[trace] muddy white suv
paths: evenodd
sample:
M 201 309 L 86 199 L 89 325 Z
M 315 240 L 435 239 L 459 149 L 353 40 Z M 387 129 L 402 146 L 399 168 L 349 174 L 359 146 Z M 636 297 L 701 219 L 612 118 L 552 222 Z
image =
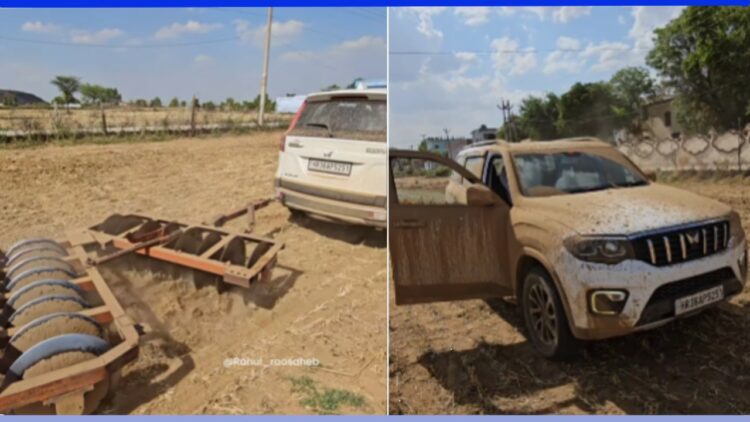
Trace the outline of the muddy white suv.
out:
M 308 213 L 331 220 L 384 228 L 387 220 L 386 203 L 386 123 L 387 119 L 386 88 L 362 88 L 317 93 L 309 95 L 297 113 L 281 142 L 278 167 L 275 182 L 276 195 L 288 207 L 294 211 Z
M 550 358 L 570 356 L 576 352 L 581 340 L 602 339 L 657 327 L 679 317 L 689 316 L 742 291 L 747 273 L 747 245 L 738 214 L 719 202 L 650 181 L 633 163 L 610 145 L 595 139 L 579 138 L 549 142 L 489 143 L 463 150 L 454 161 L 434 154 L 397 150 L 390 150 L 389 243 L 397 304 L 495 297 L 513 297 L 520 304 L 530 341 L 541 354 Z

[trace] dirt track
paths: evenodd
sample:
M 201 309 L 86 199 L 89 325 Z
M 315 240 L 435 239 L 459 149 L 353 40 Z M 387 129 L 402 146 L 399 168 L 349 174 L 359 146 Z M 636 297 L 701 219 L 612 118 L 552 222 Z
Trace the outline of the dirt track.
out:
M 750 291 L 746 290 L 727 305 L 650 332 L 591 344 L 583 357 L 574 362 L 556 363 L 538 357 L 522 333 L 522 322 L 516 307 L 501 301 L 472 301 L 396 307 L 391 297 L 390 414 L 532 414 L 555 413 L 586 414 L 743 414 L 750 413 L 750 316 Z M 719 181 L 686 180 L 673 184 L 726 202 L 740 212 L 746 229 L 750 226 L 750 182 L 746 179 L 727 179 Z
M 287 243 L 269 291 L 234 289 L 220 296 L 213 288 L 197 289 L 192 282 L 181 279 L 157 279 L 150 273 L 125 270 L 122 265 L 109 267 L 104 272 L 132 319 L 149 324 L 154 331 L 143 339 L 140 358 L 125 369 L 120 387 L 104 404 L 99 412 L 113 414 L 272 413 L 385 413 L 385 318 L 386 266 L 385 233 L 357 227 L 330 224 L 307 218 L 292 218 L 286 209 L 276 203 L 259 213 L 257 233 L 270 233 Z M 18 239 L 35 236 L 59 236 L 67 229 L 88 226 L 113 213 L 140 212 L 171 219 L 200 222 L 256 199 L 272 195 L 272 181 L 277 161 L 279 132 L 260 135 L 133 144 L 69 146 L 0 151 L 0 245 L 7 246 Z M 287 367 L 224 367 L 223 360 L 234 357 L 253 359 L 317 358 L 321 368 Z M 242 221 L 228 226 L 242 229 Z

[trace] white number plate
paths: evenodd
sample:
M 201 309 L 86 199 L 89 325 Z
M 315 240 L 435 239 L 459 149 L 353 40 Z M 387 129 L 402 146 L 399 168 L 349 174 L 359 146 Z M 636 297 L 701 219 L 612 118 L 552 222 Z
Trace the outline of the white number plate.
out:
M 675 300 L 675 316 L 680 315 L 705 306 L 719 301 L 724 298 L 723 286 L 717 286 L 717 287 Z
M 350 163 L 325 160 L 310 159 L 308 162 L 308 169 L 314 171 L 336 174 L 349 176 L 351 172 L 352 164 Z

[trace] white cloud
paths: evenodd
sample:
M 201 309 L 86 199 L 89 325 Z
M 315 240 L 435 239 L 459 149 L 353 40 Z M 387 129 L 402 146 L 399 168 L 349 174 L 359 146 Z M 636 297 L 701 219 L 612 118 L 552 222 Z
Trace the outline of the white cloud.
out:
M 409 7 L 405 8 L 401 8 L 397 9 L 400 16 L 404 14 L 410 14 L 416 16 L 418 23 L 416 28 L 418 32 L 428 38 L 432 39 L 436 38 L 441 39 L 443 38 L 443 32 L 435 28 L 432 18 L 446 10 L 446 7 Z
M 199 54 L 194 58 L 194 62 L 200 64 L 206 64 L 211 63 L 214 61 L 213 57 L 207 55 L 201 54 Z
M 556 8 L 553 12 L 553 22 L 567 23 L 577 18 L 585 16 L 590 15 L 592 8 L 591 6 L 583 6 L 575 7 L 568 6 L 564 7 Z
M 634 40 L 634 47 L 639 50 L 646 50 L 653 47 L 653 42 L 652 38 L 654 29 L 662 27 L 681 13 L 685 6 L 652 7 L 638 6 L 632 8 L 632 15 L 634 19 L 633 25 L 628 34 L 630 38 Z
M 488 22 L 489 16 L 491 13 L 491 9 L 488 7 L 457 7 L 454 11 L 455 14 L 463 18 L 463 23 L 468 26 L 480 26 Z
M 59 31 L 60 27 L 56 25 L 48 23 L 44 23 L 40 21 L 29 21 L 22 24 L 21 29 L 26 32 L 45 33 L 53 33 Z
M 290 20 L 286 21 L 274 21 L 271 28 L 272 34 L 272 43 L 275 45 L 282 45 L 289 44 L 301 34 L 305 26 L 303 22 L 295 20 Z M 265 25 L 254 27 L 247 21 L 238 19 L 233 22 L 238 36 L 245 42 L 250 42 L 260 46 L 265 39 L 266 27 Z
M 103 44 L 115 38 L 122 36 L 125 33 L 121 30 L 116 28 L 105 28 L 98 31 L 91 32 L 84 30 L 75 30 L 71 31 L 71 42 L 78 44 Z
M 456 58 L 463 62 L 471 62 L 476 60 L 477 58 L 477 54 L 472 52 L 458 52 L 454 54 Z
M 519 49 L 519 45 L 518 41 L 507 37 L 493 39 L 490 45 L 492 50 L 492 57 L 495 69 L 498 71 L 509 71 L 509 75 L 519 75 L 527 72 L 535 68 L 537 64 L 536 55 L 531 48 L 523 49 Z
M 593 7 L 586 6 L 545 7 L 512 7 L 506 6 L 497 8 L 496 11 L 500 16 L 511 16 L 518 13 L 525 14 L 530 14 L 536 16 L 539 20 L 544 21 L 550 14 L 553 22 L 562 23 L 567 23 L 577 18 L 590 15 Z
M 614 42 L 604 41 L 597 44 L 593 43 L 589 43 L 585 49 L 581 53 L 581 57 L 588 59 L 594 59 L 597 61 L 592 65 L 591 70 L 596 72 L 605 71 L 611 71 L 623 67 L 640 63 L 643 59 L 628 45 L 621 42 Z
M 184 23 L 180 23 L 176 22 L 168 26 L 160 28 L 153 36 L 157 39 L 171 39 L 176 38 L 184 34 L 201 34 L 210 32 L 218 29 L 222 27 L 222 25 L 218 23 L 203 23 L 198 21 L 190 20 Z
M 571 73 L 576 73 L 581 71 L 586 62 L 586 58 L 581 56 L 581 52 L 577 51 L 581 46 L 580 41 L 570 37 L 560 36 L 557 40 L 556 45 L 558 50 L 551 53 L 546 57 L 543 72 L 548 74 L 560 71 L 565 71 Z

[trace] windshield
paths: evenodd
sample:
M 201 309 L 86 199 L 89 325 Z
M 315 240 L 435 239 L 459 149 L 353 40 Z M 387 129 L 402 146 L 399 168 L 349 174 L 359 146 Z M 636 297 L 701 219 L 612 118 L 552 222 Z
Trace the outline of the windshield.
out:
M 520 187 L 523 195 L 532 197 L 579 193 L 614 188 L 640 186 L 649 183 L 625 160 L 617 161 L 611 157 L 606 157 L 589 152 L 556 152 L 552 153 L 532 153 L 514 154 L 514 160 Z
M 386 142 L 386 101 L 380 100 L 370 100 L 366 98 L 335 98 L 325 101 L 315 101 L 307 103 L 301 114 L 297 123 L 291 133 L 300 136 L 311 136 L 370 141 Z

